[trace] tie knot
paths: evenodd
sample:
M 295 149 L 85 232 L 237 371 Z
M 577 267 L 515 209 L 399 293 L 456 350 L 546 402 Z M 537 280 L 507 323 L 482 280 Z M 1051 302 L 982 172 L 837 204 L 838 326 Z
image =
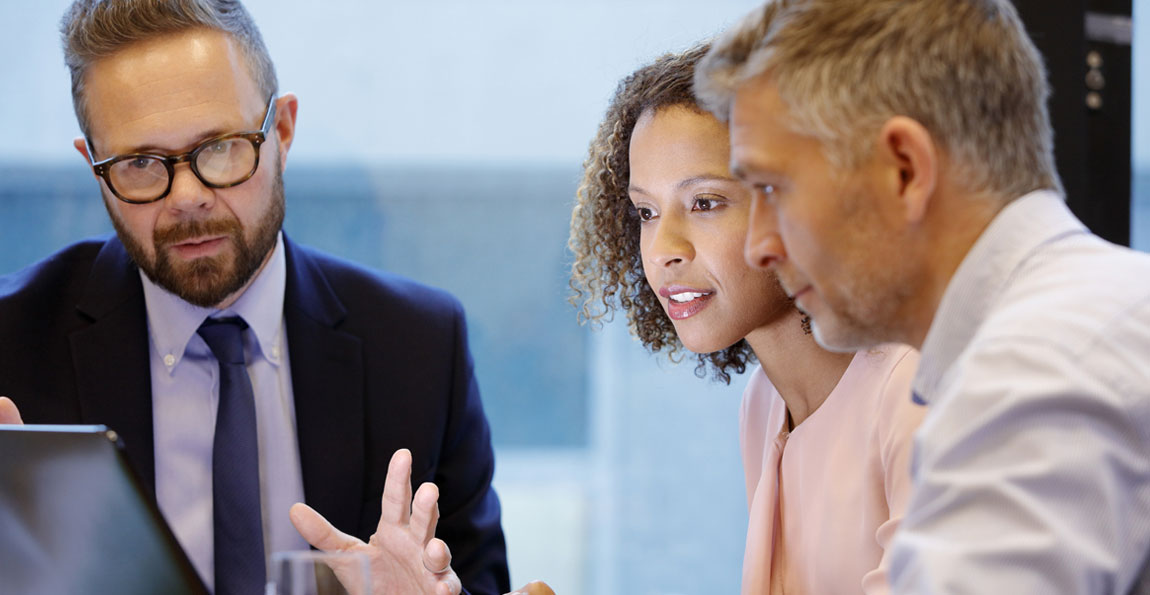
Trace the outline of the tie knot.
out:
M 202 323 L 197 332 L 205 341 L 216 358 L 221 364 L 245 364 L 243 345 L 243 331 L 249 326 L 239 317 L 217 318 L 219 319 L 209 318 Z

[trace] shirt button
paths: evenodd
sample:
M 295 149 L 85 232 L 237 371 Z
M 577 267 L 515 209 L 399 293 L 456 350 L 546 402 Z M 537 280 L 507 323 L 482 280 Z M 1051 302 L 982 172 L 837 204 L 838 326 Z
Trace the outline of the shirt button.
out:
M 176 360 L 173 354 L 166 354 L 163 359 L 165 365 L 169 367 L 173 366 Z
M 278 359 L 280 356 L 280 349 L 278 346 L 274 346 L 271 351 L 272 351 L 272 357 Z

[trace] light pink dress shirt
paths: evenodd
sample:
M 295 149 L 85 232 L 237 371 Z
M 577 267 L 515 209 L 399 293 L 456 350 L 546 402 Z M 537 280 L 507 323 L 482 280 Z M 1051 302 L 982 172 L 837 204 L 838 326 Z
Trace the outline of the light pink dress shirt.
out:
M 911 401 L 911 385 L 918 362 L 918 353 L 904 345 L 884 345 L 856 354 L 826 401 L 791 433 L 786 432 L 786 406 L 760 367 L 754 371 L 744 393 L 740 418 L 740 438 L 750 514 L 743 568 L 742 589 L 743 594 L 813 594 L 888 593 L 885 552 L 910 497 L 912 437 L 926 410 Z

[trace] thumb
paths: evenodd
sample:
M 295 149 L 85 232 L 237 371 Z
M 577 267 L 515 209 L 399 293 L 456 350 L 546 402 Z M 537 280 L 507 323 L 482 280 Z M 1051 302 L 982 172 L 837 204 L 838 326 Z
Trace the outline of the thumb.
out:
M 306 504 L 296 502 L 289 511 L 289 518 L 296 529 L 305 540 L 312 546 L 324 552 L 341 551 L 362 544 L 363 542 L 338 530 L 321 515 Z

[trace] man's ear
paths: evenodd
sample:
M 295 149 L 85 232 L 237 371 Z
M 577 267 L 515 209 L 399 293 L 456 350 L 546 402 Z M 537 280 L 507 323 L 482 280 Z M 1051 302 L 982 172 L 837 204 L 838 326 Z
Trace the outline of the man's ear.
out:
M 88 165 L 90 170 L 93 161 L 92 157 L 89 153 L 88 147 L 84 137 L 76 137 L 73 142 L 76 149 L 84 159 L 86 165 Z M 96 175 L 94 171 L 92 171 L 94 177 Z
M 298 99 L 293 93 L 286 93 L 276 99 L 276 113 L 274 125 L 282 167 L 286 170 L 287 155 L 293 141 L 298 105 Z
M 902 200 L 908 224 L 922 222 L 939 182 L 940 154 L 929 131 L 914 119 L 903 116 L 895 116 L 886 122 L 878 133 L 876 150 L 881 164 L 890 175 L 886 181 Z

